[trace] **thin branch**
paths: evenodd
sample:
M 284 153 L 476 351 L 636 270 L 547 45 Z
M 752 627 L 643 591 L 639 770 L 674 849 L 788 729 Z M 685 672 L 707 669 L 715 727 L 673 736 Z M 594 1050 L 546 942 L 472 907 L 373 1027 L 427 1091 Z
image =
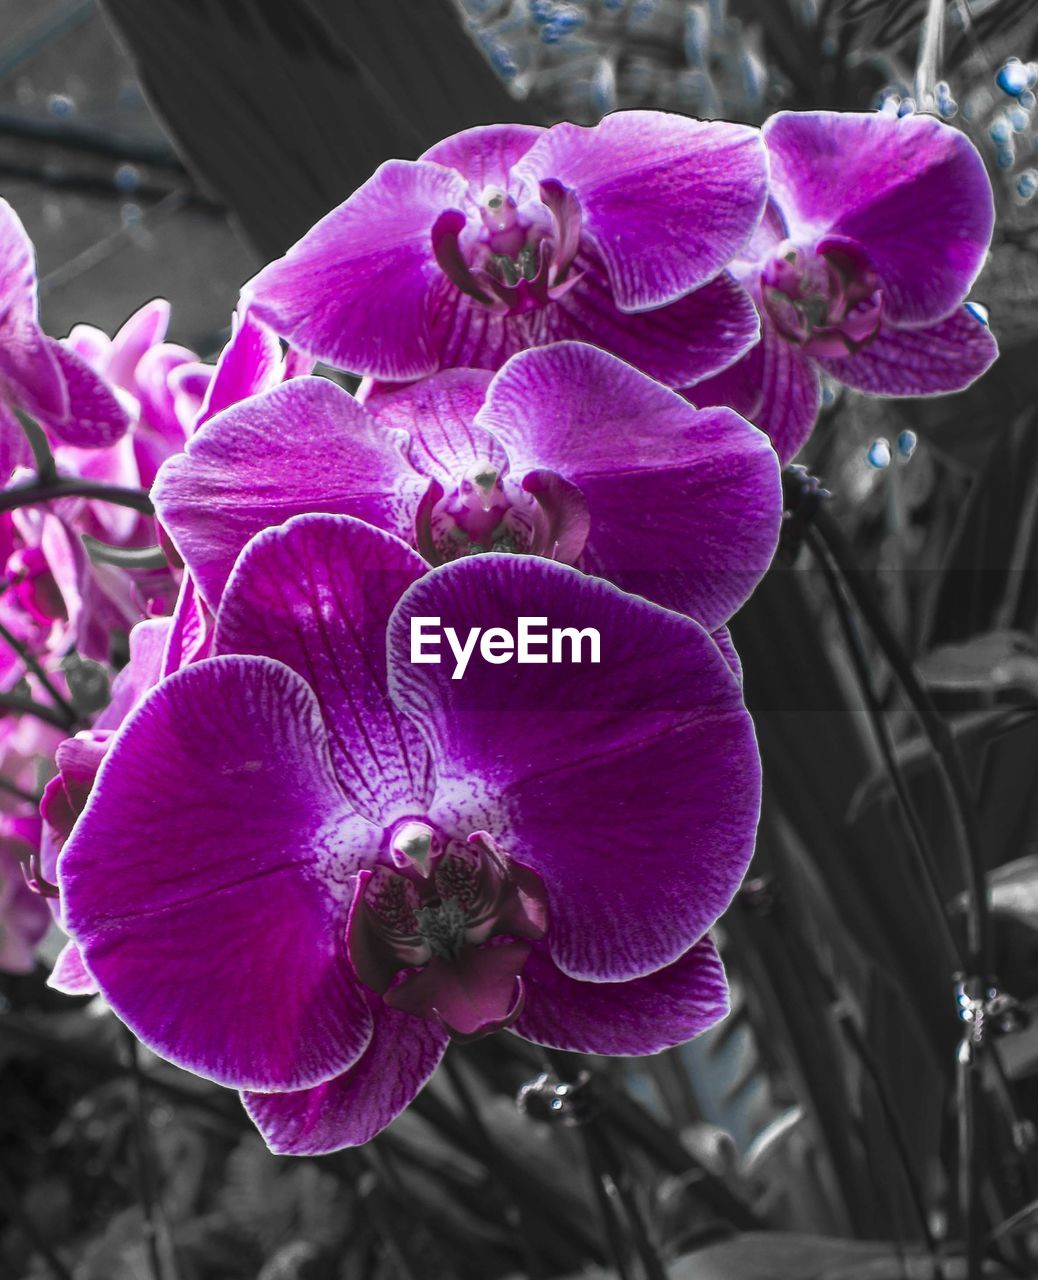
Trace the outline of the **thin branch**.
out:
M 147 492 L 141 489 L 105 484 L 75 477 L 59 477 L 50 483 L 31 482 L 13 486 L 0 491 L 0 513 L 26 506 L 71 497 L 80 497 L 107 502 L 136 510 L 145 515 L 154 515 L 154 508 Z
M 7 692 L 0 692 L 0 710 L 10 710 L 20 714 L 30 714 L 66 732 L 70 729 L 66 716 L 57 709 L 20 694 Z
M 6 643 L 36 677 L 66 717 L 68 728 L 73 728 L 80 718 L 75 708 L 54 684 L 46 670 L 39 661 L 23 643 L 16 638 L 4 624 L 0 623 L 0 640 Z

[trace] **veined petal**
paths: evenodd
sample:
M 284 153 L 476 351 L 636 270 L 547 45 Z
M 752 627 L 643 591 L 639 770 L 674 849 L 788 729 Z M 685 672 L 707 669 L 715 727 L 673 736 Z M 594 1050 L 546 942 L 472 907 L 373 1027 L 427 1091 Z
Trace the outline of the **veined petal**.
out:
M 272 330 L 255 319 L 246 308 L 234 315 L 232 336 L 222 351 L 205 395 L 196 426 L 196 430 L 217 413 L 249 397 L 277 386 L 283 380 L 284 372 L 280 343 Z
M 55 358 L 67 387 L 68 401 L 67 415 L 60 418 L 46 417 L 45 423 L 50 432 L 64 443 L 85 449 L 101 449 L 116 443 L 129 429 L 129 417 L 122 403 L 108 384 L 80 357 L 62 343 L 47 338 L 48 346 Z
M 761 342 L 727 370 L 687 389 L 684 393 L 690 401 L 701 407 L 712 405 L 727 405 L 769 435 L 783 467 L 792 460 L 808 438 L 817 419 L 821 404 L 821 388 L 816 362 L 780 336 L 768 321 L 763 321 Z
M 435 1071 L 449 1037 L 437 1025 L 391 1009 L 380 1000 L 371 999 L 373 1034 L 366 1051 L 352 1068 L 324 1084 L 304 1091 L 285 1093 L 244 1093 L 243 1105 L 273 1152 L 288 1155 L 318 1155 L 367 1142 L 409 1105 Z
M 864 247 L 881 279 L 885 319 L 901 325 L 919 325 L 941 319 L 962 302 L 983 264 L 991 238 L 994 210 L 990 181 L 979 153 L 964 133 L 928 115 L 916 114 L 895 118 L 879 113 L 814 112 L 780 112 L 765 123 L 763 131 L 771 163 L 771 192 L 789 223 L 791 239 L 818 238 L 828 232 L 851 238 Z
M 519 124 L 493 124 L 464 130 L 438 142 L 418 159 L 454 169 L 466 179 L 477 196 L 489 185 L 507 189 L 509 175 L 512 169 L 546 131 L 543 127 Z
M 408 454 L 412 465 L 423 475 L 437 480 L 446 489 L 451 489 L 475 462 L 488 461 L 503 467 L 507 461 L 499 445 L 473 424 L 482 406 L 491 377 L 489 371 L 472 369 L 450 369 L 399 389 L 381 385 L 370 391 L 364 405 L 380 425 L 406 433 L 409 437 Z
M 341 205 L 326 216 L 282 258 L 269 265 L 244 287 L 243 297 L 257 317 L 301 349 L 329 363 L 360 374 L 389 379 L 408 379 L 424 376 L 439 367 L 429 329 L 426 301 L 430 283 L 440 274 L 432 255 L 431 231 L 438 214 L 463 202 L 467 184 L 459 174 L 436 163 L 390 160 Z
M 126 723 L 105 758 L 86 807 L 57 863 L 66 926 L 109 1004 L 142 1041 L 163 1057 L 221 1083 L 240 1088 L 299 1089 L 328 1080 L 356 1062 L 371 1037 L 371 1016 L 350 970 L 343 940 L 353 872 L 377 851 L 379 833 L 350 810 L 335 777 L 317 701 L 302 679 L 279 663 L 264 658 L 228 657 L 197 663 L 159 683 Z
M 745 126 L 713 121 L 700 121 L 667 112 L 633 110 L 612 113 L 590 129 L 563 122 L 552 127 L 516 166 L 516 172 L 533 180 L 555 178 L 574 190 L 581 204 L 584 231 L 604 261 L 616 300 L 621 311 L 638 311 L 672 302 L 716 276 L 755 230 L 766 198 L 766 159 L 759 131 Z
M 625 982 L 605 983 L 582 982 L 569 977 L 555 965 L 544 942 L 535 945 L 522 972 L 527 1001 L 512 1030 L 530 1041 L 569 1051 L 612 1055 L 640 1055 L 657 1052 L 688 1041 L 720 1020 L 729 1012 L 728 988 L 721 960 L 711 939 L 706 935 L 677 960 L 654 973 Z
M 725 272 L 669 305 L 643 312 L 624 314 L 617 309 L 600 263 L 586 256 L 579 258 L 574 269 L 582 271 L 580 280 L 550 309 L 545 321 L 553 339 L 579 339 L 611 352 L 668 386 L 684 387 L 731 364 L 758 340 L 760 325 L 751 296 Z
M 905 329 L 883 325 L 877 337 L 853 357 L 820 359 L 818 363 L 831 375 L 847 385 L 874 395 L 897 396 L 933 395 L 963 390 L 983 374 L 998 356 L 998 345 L 990 330 L 963 307 L 933 326 Z
M 556 563 L 529 556 L 476 556 L 433 570 L 404 594 L 390 623 L 390 691 L 403 710 L 422 726 L 433 748 L 445 806 L 478 791 L 493 836 L 513 859 L 537 873 L 548 891 L 550 954 L 568 976 L 598 982 L 618 981 L 650 973 L 682 956 L 728 905 L 752 853 L 759 801 L 760 769 L 753 728 L 736 679 L 711 637 L 697 624 Z M 600 662 L 592 663 L 593 643 L 585 637 L 579 664 L 563 638 L 558 662 L 492 665 L 475 652 L 462 678 L 454 680 L 451 654 L 439 665 L 410 662 L 410 630 L 413 617 L 437 617 L 464 639 L 473 627 L 502 626 L 516 636 L 519 618 L 546 619 L 545 627 L 597 630 Z
M 406 460 L 401 436 L 381 428 L 347 393 L 326 378 L 299 377 L 263 395 L 246 400 L 215 416 L 189 441 L 185 453 L 170 458 L 161 469 L 152 492 L 158 515 L 194 576 L 205 602 L 215 613 L 224 584 L 241 549 L 254 534 L 305 512 L 348 514 L 405 537 L 411 535 L 415 510 L 426 484 Z
M 583 566 L 632 591 L 689 614 L 710 630 L 724 623 L 746 599 L 771 562 L 777 542 L 782 503 L 778 463 L 767 437 L 736 414 L 723 409 L 695 412 L 684 399 L 614 357 L 585 344 L 564 343 L 515 355 L 493 379 L 477 422 L 495 435 L 507 450 L 515 476 L 544 467 L 559 474 L 582 490 L 591 521 Z
M 320 705 L 338 777 L 352 804 L 370 820 L 384 827 L 396 817 L 422 810 L 432 795 L 432 767 L 421 734 L 390 702 L 387 687 L 385 634 L 388 620 L 402 592 L 425 573 L 426 565 L 418 555 L 400 541 L 361 522 L 338 516 L 312 515 L 298 517 L 258 535 L 245 548 L 226 587 L 217 621 L 213 652 L 262 654 L 286 664 L 308 681 Z

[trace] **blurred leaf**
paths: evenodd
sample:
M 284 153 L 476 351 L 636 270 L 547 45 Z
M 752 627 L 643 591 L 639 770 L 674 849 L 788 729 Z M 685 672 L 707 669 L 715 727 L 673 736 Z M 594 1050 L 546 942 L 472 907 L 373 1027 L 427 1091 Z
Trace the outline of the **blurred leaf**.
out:
M 1032 637 L 1022 632 L 1011 630 L 985 632 L 961 643 L 939 646 L 917 663 L 918 671 L 926 683 L 935 688 L 997 692 L 1014 687 L 1025 688 L 1038 694 L 1038 645 Z
M 986 631 L 1012 629 L 1031 634 L 1038 626 L 1038 418 L 1034 409 L 1018 415 L 1000 434 L 969 494 L 940 573 L 934 576 L 922 628 L 922 647 L 929 648 L 968 639 Z M 973 428 L 1007 421 L 994 401 L 977 417 L 965 412 L 964 420 L 972 420 Z M 1013 385 L 1011 377 L 1004 377 L 991 390 Z
M 1030 855 L 997 868 L 988 875 L 989 899 L 991 908 L 994 913 L 1010 917 L 1038 931 L 1038 855 Z M 959 898 L 956 905 L 964 905 L 964 898 Z
M 465 31 L 450 0 L 276 0 L 152 0 L 144 7 L 135 0 L 103 0 L 102 8 L 128 47 L 147 92 L 188 166 L 228 205 L 255 246 L 268 258 L 281 253 L 390 157 L 415 158 L 435 141 L 466 127 L 491 121 L 525 118 L 522 106 L 511 99 Z
M 917 1251 L 900 1250 L 885 1242 L 852 1241 L 789 1233 L 753 1233 L 716 1243 L 668 1264 L 666 1272 L 668 1280 L 933 1280 L 934 1266 L 932 1256 Z M 943 1260 L 941 1273 L 945 1280 L 967 1280 L 964 1261 L 952 1258 Z M 611 1280 L 615 1272 L 591 1271 L 571 1276 L 567 1280 Z M 993 1265 L 984 1267 L 985 1280 L 1009 1280 L 1011 1273 Z

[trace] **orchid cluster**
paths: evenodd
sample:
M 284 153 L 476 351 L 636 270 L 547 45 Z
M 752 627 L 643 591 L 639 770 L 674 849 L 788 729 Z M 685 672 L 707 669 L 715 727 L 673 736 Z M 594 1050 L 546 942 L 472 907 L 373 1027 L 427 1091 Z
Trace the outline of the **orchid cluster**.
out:
M 483 126 L 446 139 L 416 161 L 392 160 L 244 289 L 229 343 L 213 368 L 165 341 L 166 308 L 149 304 L 114 339 L 82 327 L 57 343 L 38 330 L 31 248 L 11 209 L 3 207 L 3 412 L 6 698 L 21 715 L 6 722 L 2 962 L 23 966 L 47 920 L 7 868 L 20 860 L 69 938 L 50 981 L 65 992 L 97 991 L 146 1046 L 179 1066 L 241 1091 L 248 1112 L 275 1151 L 313 1154 L 367 1141 L 405 1108 L 433 1073 L 448 1043 L 506 1029 L 539 1045 L 604 1054 L 649 1054 L 685 1041 L 725 1015 L 727 983 L 709 931 L 738 889 L 753 850 L 761 784 L 757 750 L 727 624 L 769 568 L 782 520 L 780 473 L 815 425 L 823 375 L 876 395 L 934 394 L 968 386 L 997 355 L 992 334 L 964 304 L 991 240 L 992 198 L 983 163 L 964 135 L 930 117 L 781 113 L 762 129 L 633 110 L 588 127 Z M 455 682 L 447 667 L 412 660 L 411 621 L 507 632 L 529 617 L 601 639 L 599 663 L 506 662 L 483 649 Z M 115 664 L 123 634 L 130 640 L 105 706 L 76 695 L 76 663 Z M 364 379 L 353 396 L 315 360 Z M 123 504 L 146 489 L 158 519 Z

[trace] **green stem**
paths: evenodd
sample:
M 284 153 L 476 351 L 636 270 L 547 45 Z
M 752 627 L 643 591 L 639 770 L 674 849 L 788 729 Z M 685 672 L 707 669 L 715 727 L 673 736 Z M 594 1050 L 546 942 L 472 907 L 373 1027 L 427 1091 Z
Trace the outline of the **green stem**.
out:
M 980 826 L 973 794 L 958 747 L 946 720 L 937 709 L 897 636 L 896 636 L 855 559 L 851 547 L 829 513 L 823 509 L 816 514 L 815 526 L 857 607 L 864 618 L 913 709 L 936 758 L 959 830 L 959 846 L 967 897 L 968 975 L 981 978 L 987 986 L 992 976 L 990 917 Z
M 844 586 L 835 568 L 827 546 L 814 528 L 808 528 L 807 541 L 826 581 L 855 671 L 873 732 L 899 805 L 911 846 L 921 869 L 936 921 L 953 967 L 963 968 L 965 959 L 949 922 L 936 864 L 924 827 L 913 802 L 903 773 L 898 762 L 892 737 L 873 678 L 864 644 L 849 605 Z
M 28 669 L 34 673 L 44 688 L 64 714 L 68 722 L 67 727 L 72 729 L 79 720 L 78 712 L 54 684 L 43 666 L 27 647 L 12 634 L 7 627 L 0 623 L 0 637 L 18 656 Z
M 14 412 L 26 436 L 34 457 L 37 483 L 51 483 L 58 478 L 56 464 L 44 431 L 30 416 L 15 407 Z
M 59 477 L 46 483 L 36 480 L 0 491 L 0 513 L 26 506 L 67 497 L 80 497 L 108 502 L 117 505 L 131 508 L 145 515 L 154 515 L 154 508 L 147 493 L 140 489 L 105 484 L 76 477 Z
M 70 728 L 65 715 L 58 710 L 31 698 L 16 693 L 0 692 L 0 710 L 11 710 L 21 714 L 31 714 L 47 723 L 67 732 Z

